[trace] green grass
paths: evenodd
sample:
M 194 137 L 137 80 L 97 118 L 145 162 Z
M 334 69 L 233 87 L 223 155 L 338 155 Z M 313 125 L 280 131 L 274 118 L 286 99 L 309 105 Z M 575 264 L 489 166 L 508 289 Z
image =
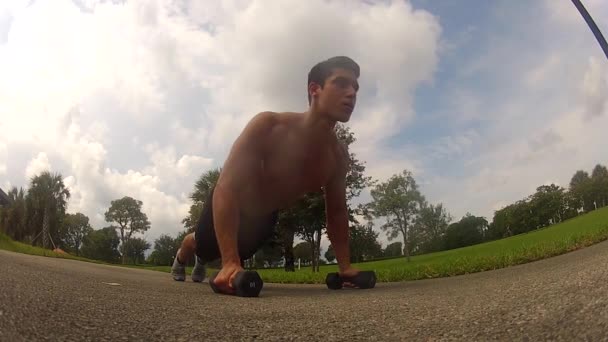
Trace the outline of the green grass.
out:
M 56 253 L 51 250 L 33 246 L 10 239 L 8 236 L 0 232 L 0 249 L 25 254 L 41 256 L 59 258 L 70 259 L 91 262 L 98 263 L 102 263 L 104 262 L 79 257 L 69 254 Z
M 375 270 L 379 282 L 387 282 L 453 276 L 501 268 L 533 261 L 565 253 L 608 239 L 608 208 L 603 208 L 556 225 L 532 232 L 468 247 L 412 257 L 410 263 L 404 258 L 397 258 L 354 264 L 353 266 L 362 270 Z M 320 267 L 320 273 L 313 273 L 308 266 L 294 272 L 286 272 L 281 269 L 259 269 L 258 271 L 266 283 L 324 283 L 326 273 L 337 271 L 337 265 L 325 265 Z M 61 254 L 13 241 L 0 233 L 0 248 L 22 253 L 65 258 L 96 262 L 91 260 Z M 170 266 L 142 266 L 124 265 L 128 267 L 134 267 L 163 272 L 170 272 Z M 186 272 L 191 273 L 191 267 Z
M 354 264 L 354 267 L 364 270 L 375 270 L 379 281 L 385 282 L 453 276 L 501 268 L 533 261 L 554 256 L 578 249 L 608 239 L 608 208 L 603 208 L 556 225 L 539 230 L 503 239 L 467 247 L 412 257 L 409 263 L 405 258 L 399 258 Z M 293 273 L 287 273 L 282 270 L 262 270 L 258 271 L 265 281 L 283 283 L 323 283 L 326 273 L 338 271 L 336 265 L 320 266 L 320 273 L 314 273 L 307 267 Z

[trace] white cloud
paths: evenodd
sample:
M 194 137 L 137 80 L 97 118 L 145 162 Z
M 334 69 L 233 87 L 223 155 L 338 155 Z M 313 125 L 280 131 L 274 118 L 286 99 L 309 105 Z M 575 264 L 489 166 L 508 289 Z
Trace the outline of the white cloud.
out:
M 536 67 L 532 68 L 528 73 L 524 75 L 524 83 L 529 87 L 533 89 L 541 86 L 546 85 L 545 81 L 551 74 L 556 73 L 561 61 L 561 57 L 556 54 L 550 54 L 546 59 L 542 60 L 540 64 Z
M 428 157 L 436 159 L 447 160 L 451 160 L 455 158 L 461 157 L 469 152 L 474 143 L 478 142 L 480 139 L 479 135 L 474 129 L 470 129 L 456 136 L 444 136 L 430 146 L 430 153 Z
M 583 98 L 584 98 L 586 114 L 589 117 L 603 115 L 606 110 L 606 104 L 608 101 L 608 76 L 608 68 L 604 60 L 600 61 L 596 58 L 592 57 L 589 60 L 589 65 L 584 75 L 582 86 Z
M 51 165 L 47 156 L 45 152 L 40 152 L 35 158 L 30 161 L 26 168 L 25 173 L 25 178 L 29 180 L 36 175 L 42 172 L 47 171 L 52 171 Z
M 112 200 L 127 195 L 141 200 L 153 224 L 148 238 L 178 231 L 189 207 L 188 194 L 201 173 L 222 163 L 234 138 L 253 115 L 261 111 L 306 110 L 306 75 L 314 63 L 334 55 L 350 55 L 362 65 L 362 92 L 352 124 L 357 135 L 362 159 L 373 162 L 375 146 L 413 119 L 412 94 L 418 83 L 431 81 L 438 60 L 437 51 L 441 30 L 436 18 L 423 11 L 414 11 L 407 2 L 392 1 L 375 4 L 348 2 L 221 1 L 216 3 L 155 1 L 133 1 L 117 4 L 113 2 L 79 1 L 80 8 L 68 0 L 52 2 L 35 2 L 18 10 L 10 8 L 10 23 L 5 24 L 6 40 L 0 42 L 0 127 L 3 133 L 0 142 L 10 151 L 18 145 L 42 153 L 47 159 L 32 154 L 28 174 L 36 173 L 45 162 L 63 175 L 72 195 L 68 209 L 86 213 L 97 228 L 107 225 L 102 216 Z M 27 179 L 8 170 L 26 169 L 27 165 L 15 165 L 7 170 L 10 183 L 27 185 Z M 373 174 L 388 174 L 385 164 L 378 164 L 380 171 L 370 168 Z
M 205 158 L 191 155 L 183 155 L 178 159 L 174 146 L 168 146 L 161 148 L 156 144 L 151 144 L 145 148 L 153 165 L 143 168 L 142 172 L 146 174 L 153 175 L 159 179 L 160 184 L 171 189 L 180 188 L 179 183 L 186 182 L 190 184 L 194 184 L 194 178 L 198 177 L 201 170 L 208 169 L 213 166 L 213 160 L 209 158 Z
M 6 144 L 0 141 L 0 176 L 6 174 L 7 170 L 7 159 L 8 161 L 7 152 L 7 148 Z

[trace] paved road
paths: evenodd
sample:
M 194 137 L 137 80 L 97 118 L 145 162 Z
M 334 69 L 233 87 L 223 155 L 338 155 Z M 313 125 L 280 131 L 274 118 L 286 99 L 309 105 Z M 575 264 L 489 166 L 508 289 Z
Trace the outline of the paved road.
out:
M 207 284 L 174 282 L 166 273 L 92 264 L 75 261 L 23 255 L 0 251 L 0 341 L 156 341 L 203 341 L 296 340 L 300 341 L 331 340 L 429 341 L 450 340 L 483 341 L 492 340 L 525 341 L 552 340 L 565 341 L 582 340 L 595 341 L 608 340 L 608 242 L 561 256 L 529 264 L 488 272 L 450 278 L 398 283 L 380 284 L 373 290 L 353 290 L 331 291 L 320 285 L 288 285 L 266 284 L 260 298 L 240 298 L 213 294 Z

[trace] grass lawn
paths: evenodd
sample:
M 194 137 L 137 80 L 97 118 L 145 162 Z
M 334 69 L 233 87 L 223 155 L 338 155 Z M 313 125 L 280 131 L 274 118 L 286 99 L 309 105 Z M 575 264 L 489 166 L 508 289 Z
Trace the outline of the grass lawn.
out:
M 68 254 L 56 253 L 51 250 L 32 246 L 28 244 L 23 243 L 16 241 L 14 241 L 4 234 L 5 233 L 0 232 L 0 249 L 15 252 L 26 254 L 42 256 L 60 258 L 70 259 L 93 262 L 98 263 L 102 263 L 97 261 L 78 257 Z
M 521 235 L 467 247 L 412 257 L 410 263 L 404 258 L 399 258 L 353 264 L 361 270 L 375 270 L 379 282 L 386 282 L 452 276 L 500 268 L 541 259 L 565 253 L 608 239 L 608 208 L 603 208 L 556 225 Z M 309 266 L 293 272 L 286 272 L 282 269 L 261 269 L 257 271 L 266 283 L 324 283 L 326 274 L 337 271 L 337 265 L 320 266 L 320 273 L 312 273 Z M 91 260 L 58 254 L 13 241 L 0 233 L 0 248 L 23 253 L 57 257 L 64 257 L 86 261 Z M 170 272 L 170 266 L 148 266 L 144 269 L 166 272 Z
M 451 276 L 495 269 L 528 262 L 561 254 L 571 251 L 608 239 L 608 208 L 603 208 L 556 225 L 532 232 L 472 246 L 412 257 L 410 263 L 404 258 L 392 259 L 355 264 L 354 266 L 363 270 L 375 270 L 378 280 L 383 282 L 420 279 Z M 320 266 L 321 274 L 314 274 L 308 269 L 303 269 L 290 275 L 281 270 L 259 270 L 260 275 L 268 282 L 282 282 L 323 283 L 325 274 L 337 271 L 337 266 L 333 265 Z

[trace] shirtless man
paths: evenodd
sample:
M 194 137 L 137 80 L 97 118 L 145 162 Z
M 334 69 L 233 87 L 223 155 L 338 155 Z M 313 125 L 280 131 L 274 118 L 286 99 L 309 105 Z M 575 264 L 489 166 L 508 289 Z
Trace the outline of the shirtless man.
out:
M 348 122 L 355 107 L 360 71 L 358 64 L 348 57 L 338 56 L 319 63 L 310 70 L 308 77 L 308 89 L 309 109 L 302 113 L 285 113 L 263 112 L 254 116 L 233 144 L 218 180 L 204 208 L 196 230 L 185 238 L 177 254 L 172 271 L 175 280 L 185 280 L 184 262 L 196 254 L 196 263 L 192 275 L 193 281 L 203 281 L 204 263 L 221 258 L 222 268 L 213 281 L 216 287 L 227 293 L 234 292 L 232 284 L 235 275 L 243 270 L 241 261 L 250 258 L 272 234 L 277 219 L 278 211 L 291 205 L 306 193 L 324 191 L 326 205 L 327 231 L 337 259 L 340 276 L 353 277 L 359 272 L 350 266 L 349 243 L 349 229 L 346 198 L 346 174 L 348 170 L 348 153 L 345 146 L 338 141 L 334 129 L 337 122 Z

